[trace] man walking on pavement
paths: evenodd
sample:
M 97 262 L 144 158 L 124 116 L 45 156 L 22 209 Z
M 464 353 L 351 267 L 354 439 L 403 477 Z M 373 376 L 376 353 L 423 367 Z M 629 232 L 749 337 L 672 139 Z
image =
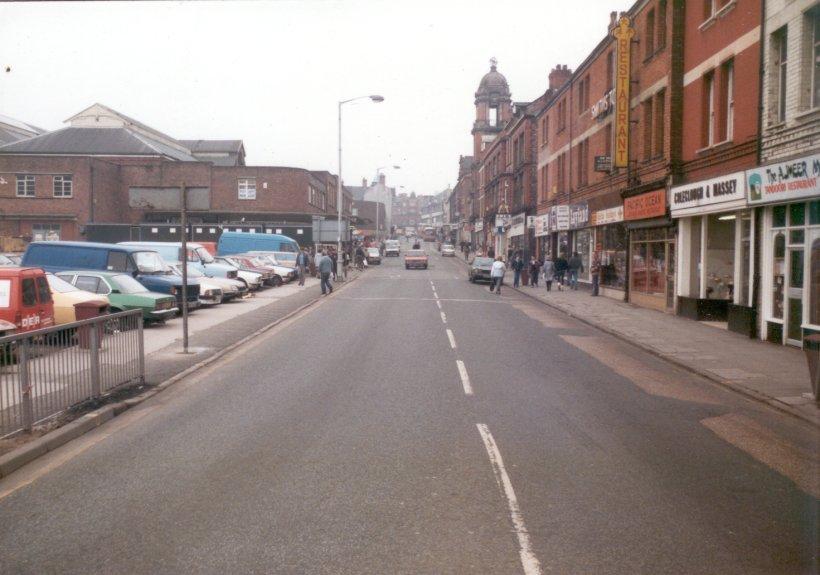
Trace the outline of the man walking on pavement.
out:
M 319 267 L 320 262 L 324 254 L 324 252 L 317 249 L 314 258 L 314 262 L 315 272 L 318 278 L 320 276 Z
M 327 295 L 333 291 L 333 288 L 330 282 L 330 279 L 333 267 L 333 262 L 326 252 L 322 250 L 319 262 L 317 267 L 319 272 L 321 284 L 321 289 L 322 295 Z
M 534 256 L 532 256 L 529 265 L 530 267 L 529 271 L 530 275 L 530 287 L 537 287 L 541 265 L 537 258 Z
M 297 268 L 299 276 L 298 286 L 305 286 L 305 280 L 306 270 L 308 266 L 308 256 L 305 249 L 301 249 L 299 253 L 296 260 Z
M 570 277 L 570 285 L 571 289 L 576 290 L 578 289 L 578 277 L 580 272 L 583 271 L 583 265 L 582 260 L 578 252 L 574 252 L 568 262 L 568 266 Z
M 543 266 L 543 270 L 544 276 L 547 292 L 551 291 L 552 284 L 555 274 L 555 269 L 554 264 L 549 255 L 546 255 Z
M 511 265 L 512 269 L 514 273 L 514 282 L 513 287 L 518 288 L 520 284 L 520 278 L 522 269 L 523 271 L 524 264 L 523 260 L 520 253 L 516 253 Z
M 491 283 L 490 292 L 496 291 L 499 296 L 502 284 L 504 275 L 506 271 L 506 267 L 501 256 L 497 256 L 491 268 Z
M 558 291 L 562 291 L 562 287 L 564 283 L 565 274 L 568 268 L 568 264 L 567 260 L 564 256 L 563 251 L 554 262 L 555 276 L 556 282 L 557 280 Z

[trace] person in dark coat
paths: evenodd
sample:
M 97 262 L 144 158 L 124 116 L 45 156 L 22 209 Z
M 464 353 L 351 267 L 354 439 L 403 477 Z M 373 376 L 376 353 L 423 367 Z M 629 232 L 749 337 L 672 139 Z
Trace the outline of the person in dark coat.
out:
M 571 289 L 576 290 L 578 289 L 578 278 L 580 273 L 583 272 L 583 262 L 581 257 L 578 252 L 574 252 L 568 262 L 568 267 L 570 279 L 570 285 Z
M 554 261 L 555 277 L 557 284 L 558 290 L 562 292 L 562 287 L 564 283 L 565 275 L 568 269 L 568 263 L 566 258 L 562 254 Z
M 514 280 L 513 287 L 518 288 L 520 285 L 520 281 L 521 273 L 524 268 L 524 262 L 520 252 L 515 254 L 515 256 L 512 261 L 511 266 L 514 273 Z
M 530 284 L 531 287 L 537 287 L 539 278 L 541 263 L 535 256 L 532 256 L 529 264 Z

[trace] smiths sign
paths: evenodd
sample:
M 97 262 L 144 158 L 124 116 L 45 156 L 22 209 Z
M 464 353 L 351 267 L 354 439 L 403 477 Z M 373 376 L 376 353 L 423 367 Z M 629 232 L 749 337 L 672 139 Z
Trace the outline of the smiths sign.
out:
M 615 89 L 616 101 L 615 106 L 614 167 L 627 167 L 629 159 L 629 128 L 630 94 L 630 55 L 631 41 L 635 33 L 634 29 L 630 25 L 629 17 L 621 16 L 617 27 L 611 32 L 616 39 L 616 79 Z

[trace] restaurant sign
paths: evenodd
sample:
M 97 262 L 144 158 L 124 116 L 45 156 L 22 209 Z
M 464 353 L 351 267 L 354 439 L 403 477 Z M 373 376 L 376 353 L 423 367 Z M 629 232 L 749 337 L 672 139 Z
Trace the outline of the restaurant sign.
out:
M 637 220 L 664 216 L 666 212 L 666 189 L 661 189 L 649 192 L 624 199 L 624 220 Z
M 717 204 L 724 204 L 737 201 L 743 203 L 745 196 L 745 175 L 742 171 L 735 173 L 694 183 L 673 187 L 671 191 L 670 204 L 670 210 L 673 216 L 682 212 L 700 212 L 709 211 L 707 208 Z M 723 209 L 722 205 L 716 209 Z M 705 208 L 699 210 L 691 208 Z
M 820 196 L 820 153 L 799 159 L 765 166 L 747 171 L 746 175 L 748 187 L 748 200 L 750 204 L 761 204 L 788 201 L 798 199 Z
M 631 27 L 629 17 L 622 16 L 612 34 L 616 39 L 615 104 L 614 126 L 615 131 L 614 140 L 614 167 L 627 167 L 629 159 L 630 99 L 631 78 L 630 71 L 631 61 L 630 61 L 631 41 L 636 31 Z

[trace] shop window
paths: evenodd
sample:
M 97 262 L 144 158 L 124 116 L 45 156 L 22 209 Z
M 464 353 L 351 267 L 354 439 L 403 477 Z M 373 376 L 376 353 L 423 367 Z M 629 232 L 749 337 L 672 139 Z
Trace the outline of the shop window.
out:
M 820 200 L 810 202 L 808 205 L 809 211 L 809 225 L 820 225 Z
M 736 218 L 734 214 L 722 215 L 713 214 L 708 216 L 707 231 L 706 260 L 706 299 L 732 300 L 734 296 L 734 252 L 735 224 Z
M 792 226 L 800 226 L 804 225 L 805 221 L 805 204 L 801 203 L 795 203 L 789 205 L 789 224 Z
M 772 302 L 772 317 L 776 319 L 783 319 L 784 305 L 785 271 L 786 239 L 784 233 L 780 232 L 775 235 L 773 241 L 773 280 L 772 291 L 773 295 Z
M 809 271 L 810 275 L 809 300 L 809 315 L 807 320 L 811 325 L 820 326 L 820 237 L 813 241 L 809 255 L 810 259 Z
M 773 207 L 772 214 L 772 226 L 775 228 L 786 227 L 786 206 L 779 205 Z
M 623 224 L 612 224 L 598 228 L 596 233 L 600 234 L 601 256 L 601 285 L 618 289 L 624 289 L 626 284 L 627 245 L 628 247 L 627 230 Z
M 579 274 L 579 278 L 586 281 L 590 281 L 590 271 L 589 273 L 590 263 L 591 235 L 591 230 L 577 230 L 574 235 L 574 252 L 577 252 L 581 258 L 582 262 L 582 268 Z
M 736 287 L 736 300 L 739 305 L 750 306 L 749 292 L 750 284 L 751 258 L 751 240 L 752 218 L 750 212 L 744 212 L 740 218 L 740 232 L 741 236 L 740 241 L 741 248 L 739 257 L 741 258 L 740 265 L 740 285 Z

